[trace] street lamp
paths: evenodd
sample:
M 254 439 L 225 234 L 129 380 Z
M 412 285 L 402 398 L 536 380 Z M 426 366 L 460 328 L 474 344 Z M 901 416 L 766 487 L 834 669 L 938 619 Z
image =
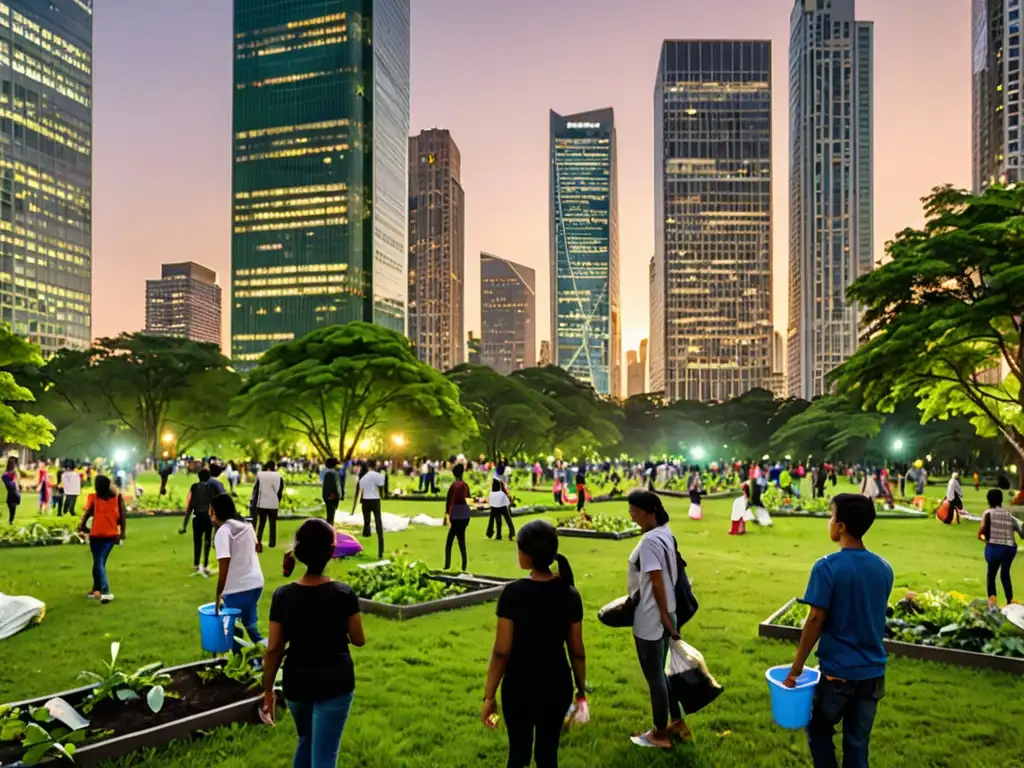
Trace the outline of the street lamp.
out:
M 174 435 L 170 432 L 166 432 L 162 438 L 163 444 L 167 445 L 171 444 L 174 440 Z
M 904 447 L 904 443 L 902 439 L 896 438 L 893 443 L 893 448 L 896 453 L 901 453 Z
M 399 434 L 392 435 L 392 442 L 398 447 L 403 447 L 406 441 L 403 435 Z
M 706 455 L 704 450 L 701 446 L 697 446 L 692 449 L 692 455 L 695 460 L 699 461 L 703 459 Z

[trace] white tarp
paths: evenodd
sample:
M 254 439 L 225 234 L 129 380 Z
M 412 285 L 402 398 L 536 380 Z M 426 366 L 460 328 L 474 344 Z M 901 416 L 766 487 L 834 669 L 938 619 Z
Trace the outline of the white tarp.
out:
M 404 531 L 409 527 L 410 522 L 409 518 L 403 517 L 388 513 L 382 513 L 381 520 L 384 532 L 389 533 Z M 336 516 L 335 521 L 338 525 L 362 528 L 364 523 L 362 514 L 343 515 Z M 371 517 L 371 529 L 376 526 Z
M 45 604 L 35 598 L 24 596 L 8 596 L 0 593 L 0 639 L 5 639 L 12 636 L 31 624 L 41 622 L 45 613 Z

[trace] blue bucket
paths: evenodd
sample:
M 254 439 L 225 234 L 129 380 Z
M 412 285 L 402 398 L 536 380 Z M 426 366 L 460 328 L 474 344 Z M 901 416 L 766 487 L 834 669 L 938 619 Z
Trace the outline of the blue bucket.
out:
M 797 730 L 807 727 L 811 719 L 814 691 L 820 679 L 820 672 L 815 669 L 805 669 L 798 678 L 796 687 L 791 689 L 783 686 L 783 682 L 788 675 L 791 667 L 787 665 L 767 669 L 766 676 L 769 686 L 773 719 L 782 728 Z
M 222 607 L 219 616 L 216 611 L 216 604 L 212 603 L 200 606 L 198 610 L 202 645 L 204 651 L 212 653 L 224 653 L 231 650 L 235 627 L 236 618 L 240 615 L 241 611 L 237 609 Z

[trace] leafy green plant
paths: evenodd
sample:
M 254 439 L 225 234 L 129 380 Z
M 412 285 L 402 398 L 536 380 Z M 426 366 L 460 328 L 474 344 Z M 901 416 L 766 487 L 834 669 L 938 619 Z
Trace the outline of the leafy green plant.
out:
M 796 601 L 784 614 L 776 619 L 774 623 L 779 626 L 802 628 L 809 614 L 809 606 Z
M 240 645 L 241 650 L 230 655 L 225 664 L 208 667 L 198 672 L 198 676 L 205 683 L 209 683 L 219 679 L 228 679 L 244 685 L 247 689 L 253 689 L 261 685 L 262 679 L 262 661 L 264 649 L 262 645 L 252 643 L 244 638 L 236 637 L 235 641 Z
M 23 711 L 17 708 L 0 707 L 0 744 L 7 742 L 18 742 L 25 749 L 20 759 L 24 765 L 34 766 L 51 753 L 59 757 L 72 760 L 77 747 L 87 739 L 87 729 L 72 730 L 62 725 L 43 707 Z
M 603 514 L 589 515 L 581 514 L 573 516 L 561 518 L 556 521 L 556 527 L 577 530 L 586 530 L 598 532 L 613 533 L 629 532 L 640 529 L 629 518 L 621 516 L 601 515 Z
M 58 519 L 41 519 L 24 526 L 13 527 L 5 527 L 0 530 L 0 544 L 48 545 L 53 544 L 76 544 L 84 542 L 76 534 L 75 526 Z
M 347 581 L 359 597 L 395 605 L 410 605 L 429 601 L 464 593 L 466 588 L 450 585 L 432 578 L 433 573 L 424 563 L 412 562 L 397 557 L 389 565 L 370 568 L 357 569 L 350 572 Z
M 104 662 L 103 674 L 87 671 L 80 672 L 79 678 L 86 682 L 95 683 L 96 687 L 81 709 L 87 714 L 98 704 L 106 699 L 117 700 L 125 703 L 145 698 L 146 704 L 153 713 L 161 711 L 166 698 L 174 698 L 176 694 L 166 691 L 165 686 L 171 682 L 171 676 L 163 671 L 163 662 L 155 662 L 139 668 L 133 673 L 129 674 L 116 665 L 121 643 L 114 641 L 111 645 L 111 658 L 109 662 Z

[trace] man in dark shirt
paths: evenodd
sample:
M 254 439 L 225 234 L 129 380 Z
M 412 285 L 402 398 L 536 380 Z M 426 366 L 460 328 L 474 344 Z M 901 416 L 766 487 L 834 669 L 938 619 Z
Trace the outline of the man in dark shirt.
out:
M 338 470 L 338 460 L 332 457 L 325 462 L 326 470 L 323 477 L 322 488 L 322 496 L 326 510 L 326 521 L 333 527 L 337 510 L 340 502 L 343 498 L 343 481 Z

